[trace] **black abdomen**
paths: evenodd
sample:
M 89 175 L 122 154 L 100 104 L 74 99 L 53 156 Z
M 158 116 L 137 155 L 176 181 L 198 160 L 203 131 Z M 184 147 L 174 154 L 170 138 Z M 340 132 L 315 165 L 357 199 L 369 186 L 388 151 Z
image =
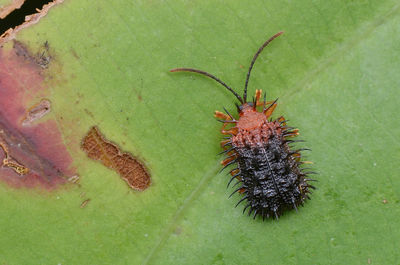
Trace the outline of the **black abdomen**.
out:
M 297 205 L 302 205 L 307 196 L 309 186 L 306 182 L 305 175 L 299 168 L 300 163 L 293 154 L 300 154 L 297 152 L 291 152 L 282 135 L 278 134 L 271 134 L 266 144 L 262 142 L 255 145 L 253 143 L 238 147 L 233 146 L 237 154 L 238 169 L 240 170 L 239 179 L 241 186 L 241 191 L 245 197 L 239 202 L 247 201 L 244 211 L 249 208 L 249 215 L 254 211 L 254 217 L 260 215 L 267 218 L 271 216 L 277 218 L 287 209 L 297 209 Z

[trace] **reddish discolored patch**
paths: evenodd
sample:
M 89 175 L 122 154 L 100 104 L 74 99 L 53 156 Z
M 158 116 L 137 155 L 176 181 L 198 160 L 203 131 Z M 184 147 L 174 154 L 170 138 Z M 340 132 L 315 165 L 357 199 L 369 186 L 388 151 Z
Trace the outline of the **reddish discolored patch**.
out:
M 105 139 L 98 129 L 97 127 L 92 127 L 84 138 L 81 146 L 90 158 L 101 161 L 106 167 L 116 170 L 132 189 L 143 191 L 150 185 L 150 176 L 147 170 L 143 164 L 129 153 L 124 153 L 114 144 Z
M 39 111 L 42 115 L 47 103 L 39 103 L 37 110 L 30 107 L 48 94 L 48 90 L 43 86 L 44 76 L 42 67 L 30 59 L 22 43 L 18 43 L 17 47 L 10 49 L 0 48 L 0 141 L 1 145 L 0 152 L 0 179 L 15 187 L 34 187 L 39 186 L 51 189 L 62 183 L 65 183 L 67 178 L 76 174 L 71 167 L 72 159 L 66 148 L 55 120 L 49 119 L 42 121 L 39 116 L 35 116 Z M 28 126 L 23 126 L 21 121 L 26 121 L 27 117 L 36 121 Z

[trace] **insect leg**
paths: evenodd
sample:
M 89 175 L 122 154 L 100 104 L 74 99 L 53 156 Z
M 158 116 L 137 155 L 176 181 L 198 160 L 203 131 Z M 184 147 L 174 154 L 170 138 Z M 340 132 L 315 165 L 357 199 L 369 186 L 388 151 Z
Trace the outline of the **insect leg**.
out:
M 215 111 L 214 116 L 216 118 L 223 120 L 232 120 L 230 116 L 219 111 Z
M 277 98 L 276 100 L 272 102 L 272 103 L 269 107 L 264 110 L 264 112 L 267 118 L 269 118 L 271 116 L 277 105 Z

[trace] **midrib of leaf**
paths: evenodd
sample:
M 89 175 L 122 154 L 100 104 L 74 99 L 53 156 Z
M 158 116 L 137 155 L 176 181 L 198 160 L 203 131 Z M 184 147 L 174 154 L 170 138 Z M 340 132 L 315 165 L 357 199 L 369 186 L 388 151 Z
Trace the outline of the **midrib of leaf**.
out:
M 285 94 L 284 94 L 288 102 L 299 91 L 311 89 L 311 85 L 316 78 L 323 72 L 327 71 L 329 67 L 335 64 L 346 54 L 352 49 L 358 45 L 364 40 L 368 38 L 374 31 L 379 26 L 386 23 L 395 17 L 400 11 L 400 4 L 397 4 L 388 11 L 376 17 L 374 20 L 356 28 L 355 33 L 349 38 L 341 43 L 327 56 L 322 56 L 320 61 L 304 75 L 304 78 L 300 80 L 294 88 Z M 198 185 L 188 196 L 180 208 L 175 213 L 171 221 L 166 227 L 160 237 L 150 251 L 142 264 L 150 264 L 152 259 L 158 251 L 162 248 L 164 244 L 171 235 L 176 226 L 190 207 L 195 199 L 208 185 L 218 168 L 220 168 L 220 163 L 217 163 L 207 171 L 201 179 Z M 383 128 L 383 125 L 379 123 L 376 119 L 373 119 L 379 126 Z M 396 142 L 392 135 L 388 134 L 393 140 L 393 142 Z M 357 239 L 353 237 L 357 246 L 358 244 Z
M 148 264 L 151 260 L 154 255 L 163 245 L 169 237 L 173 231 L 176 225 L 181 219 L 192 204 L 192 203 L 198 196 L 208 185 L 212 179 L 216 174 L 217 171 L 220 167 L 220 163 L 216 163 L 205 173 L 196 187 L 186 198 L 181 206 L 175 213 L 170 223 L 166 227 L 162 233 L 159 239 L 156 243 L 151 249 L 148 255 L 142 264 Z

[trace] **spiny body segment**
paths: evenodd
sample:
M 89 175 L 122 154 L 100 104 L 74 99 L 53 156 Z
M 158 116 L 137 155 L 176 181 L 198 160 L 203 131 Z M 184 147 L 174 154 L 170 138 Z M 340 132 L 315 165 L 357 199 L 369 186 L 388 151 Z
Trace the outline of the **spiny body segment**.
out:
M 263 218 L 273 217 L 278 218 L 285 210 L 296 209 L 308 198 L 309 188 L 315 188 L 308 184 L 307 173 L 301 169 L 301 149 L 291 150 L 290 145 L 297 141 L 289 139 L 298 135 L 298 130 L 287 126 L 285 119 L 281 117 L 272 121 L 268 119 L 276 105 L 275 101 L 261 112 L 257 112 L 257 106 L 266 104 L 258 101 L 261 90 L 257 90 L 256 95 L 256 102 L 242 104 L 238 120 L 231 119 L 230 115 L 226 115 L 220 112 L 216 112 L 215 116 L 229 124 L 234 124 L 228 131 L 223 128 L 222 133 L 229 135 L 229 139 L 221 143 L 228 157 L 221 163 L 226 167 L 234 163 L 238 166 L 230 171 L 231 177 L 229 184 L 236 179 L 239 186 L 234 192 L 240 192 L 243 196 L 237 205 L 247 200 L 244 210 L 255 217 L 260 214 Z
M 286 126 L 286 121 L 282 116 L 275 120 L 269 119 L 277 105 L 277 100 L 268 103 L 265 99 L 260 101 L 262 91 L 258 89 L 252 102 L 247 102 L 247 87 L 251 71 L 258 56 L 265 47 L 275 38 L 284 32 L 279 32 L 264 43 L 254 56 L 247 75 L 243 98 L 223 82 L 211 74 L 199 70 L 188 68 L 179 68 L 171 70 L 172 72 L 181 71 L 196 72 L 207 76 L 217 81 L 234 94 L 241 104 L 237 106 L 240 119 L 236 119 L 225 109 L 226 114 L 216 111 L 215 115 L 223 124 L 221 131 L 228 138 L 220 143 L 223 148 L 227 158 L 221 162 L 224 169 L 233 164 L 237 166 L 230 171 L 231 178 L 228 183 L 228 187 L 233 180 L 237 180 L 235 185 L 239 185 L 232 194 L 239 192 L 243 196 L 236 206 L 243 202 L 246 202 L 243 212 L 248 211 L 248 215 L 253 214 L 254 219 L 259 214 L 263 219 L 271 217 L 277 219 L 285 210 L 296 209 L 309 197 L 310 190 L 315 188 L 307 182 L 314 181 L 306 176 L 315 172 L 306 172 L 302 164 L 312 163 L 307 161 L 301 161 L 301 151 L 306 149 L 293 150 L 290 145 L 301 140 L 291 140 L 299 134 L 297 129 Z

